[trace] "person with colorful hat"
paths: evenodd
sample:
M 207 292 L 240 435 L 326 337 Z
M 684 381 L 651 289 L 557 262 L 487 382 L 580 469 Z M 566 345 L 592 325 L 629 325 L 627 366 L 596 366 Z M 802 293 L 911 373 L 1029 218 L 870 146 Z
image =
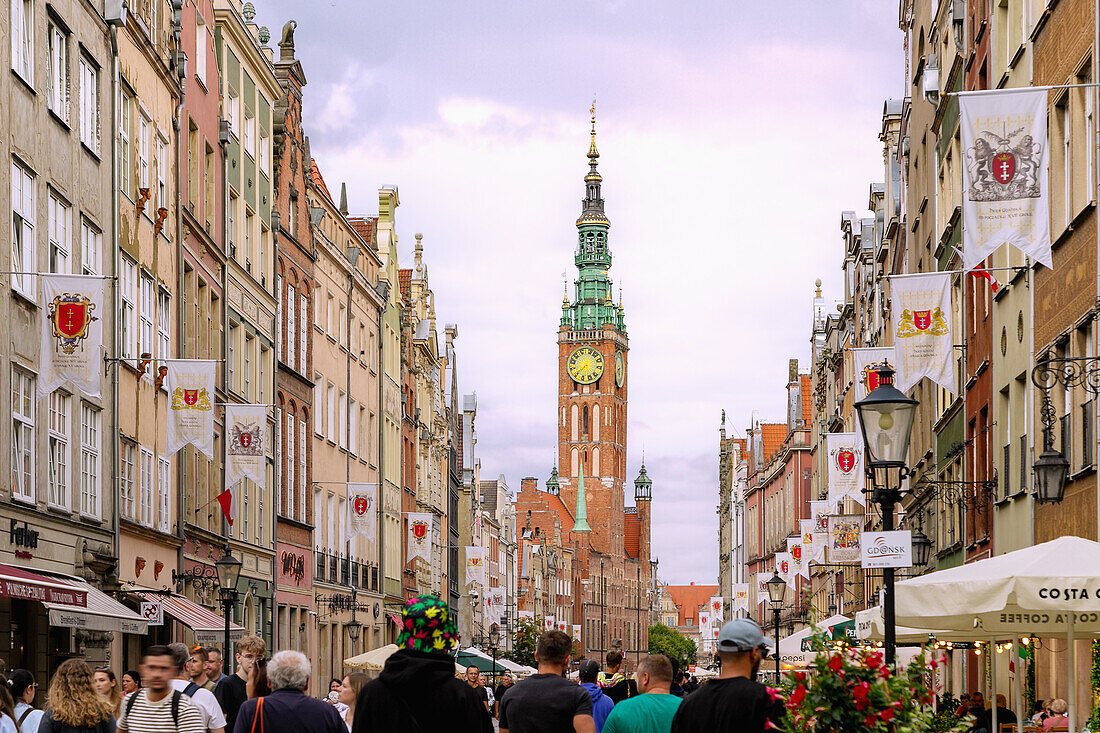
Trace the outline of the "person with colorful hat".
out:
M 771 640 L 764 636 L 759 625 L 751 619 L 741 618 L 726 623 L 719 631 L 718 642 L 720 665 L 719 677 L 712 680 L 684 699 L 672 720 L 671 733 L 710 733 L 714 731 L 737 731 L 745 733 L 761 733 L 769 728 L 782 727 L 784 712 L 782 702 L 772 698 L 765 686 L 755 680 L 761 662 L 775 646 Z
M 456 623 L 447 604 L 434 595 L 409 598 L 402 612 L 402 630 L 396 642 L 399 649 L 388 658 L 378 678 L 365 684 L 359 694 L 355 709 L 352 733 L 389 733 L 393 731 L 447 731 L 451 733 L 492 733 L 493 726 L 485 706 L 471 687 L 455 676 L 456 668 L 453 653 L 459 642 Z

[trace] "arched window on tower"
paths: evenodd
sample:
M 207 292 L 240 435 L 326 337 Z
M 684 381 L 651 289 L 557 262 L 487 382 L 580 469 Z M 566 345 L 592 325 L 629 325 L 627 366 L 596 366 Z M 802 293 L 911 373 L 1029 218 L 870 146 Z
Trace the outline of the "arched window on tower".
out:
M 600 475 L 601 468 L 600 465 L 600 455 L 599 448 L 597 447 L 593 449 L 592 456 L 591 475 L 595 477 Z
M 591 475 L 591 465 L 589 459 L 588 451 L 584 450 L 582 454 L 582 463 L 587 470 L 588 475 Z
M 592 418 L 594 427 L 593 436 L 593 441 L 598 441 L 600 438 L 600 408 L 598 404 L 593 407 Z
M 583 407 L 582 416 L 583 414 L 582 433 L 586 438 L 589 434 L 589 409 L 587 405 Z
M 571 408 L 571 440 L 575 442 L 579 439 L 579 409 L 577 404 L 573 404 Z
M 577 448 L 573 448 L 571 452 L 571 476 L 575 477 L 578 475 L 579 467 L 579 451 Z

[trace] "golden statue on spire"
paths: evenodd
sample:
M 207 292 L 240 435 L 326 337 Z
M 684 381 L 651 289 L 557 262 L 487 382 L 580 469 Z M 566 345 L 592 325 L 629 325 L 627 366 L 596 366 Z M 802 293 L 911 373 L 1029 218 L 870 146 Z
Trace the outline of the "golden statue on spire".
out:
M 598 158 L 599 154 L 595 142 L 596 134 L 595 121 L 596 101 L 594 97 L 590 110 L 591 120 L 591 142 L 588 157 L 593 158 Z

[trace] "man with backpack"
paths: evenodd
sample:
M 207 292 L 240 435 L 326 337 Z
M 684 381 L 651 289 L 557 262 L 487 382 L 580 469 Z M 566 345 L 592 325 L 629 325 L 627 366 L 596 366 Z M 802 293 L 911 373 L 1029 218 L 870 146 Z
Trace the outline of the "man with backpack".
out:
M 179 665 L 171 649 L 161 644 L 147 648 L 141 661 L 141 674 L 144 686 L 126 697 L 122 706 L 122 713 L 117 723 L 117 730 L 121 733 L 205 733 L 201 711 L 186 695 L 172 687 L 171 680 L 179 675 Z
M 201 647 L 189 651 L 183 643 L 173 643 L 168 646 L 175 656 L 176 660 L 181 663 L 181 674 L 171 681 L 172 688 L 191 698 L 193 704 L 197 706 L 202 714 L 204 727 L 211 733 L 225 733 L 226 721 L 222 710 L 215 696 L 201 684 L 206 678 L 203 662 L 205 656 Z

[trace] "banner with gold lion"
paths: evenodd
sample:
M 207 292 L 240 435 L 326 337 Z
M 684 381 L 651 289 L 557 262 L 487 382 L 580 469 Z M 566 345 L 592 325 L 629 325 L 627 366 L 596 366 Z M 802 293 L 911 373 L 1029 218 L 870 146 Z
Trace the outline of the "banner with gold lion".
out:
M 166 382 L 170 401 L 167 420 L 167 438 L 166 457 L 174 455 L 179 449 L 189 444 L 193 445 L 210 459 L 214 459 L 214 413 L 216 360 L 166 360 L 161 363 L 168 368 Z
M 954 341 L 951 324 L 951 273 L 924 273 L 890 278 L 892 325 L 894 332 L 894 348 L 897 361 L 895 381 L 896 388 L 904 392 L 919 382 L 922 377 L 927 377 L 952 393 L 958 394 Z

